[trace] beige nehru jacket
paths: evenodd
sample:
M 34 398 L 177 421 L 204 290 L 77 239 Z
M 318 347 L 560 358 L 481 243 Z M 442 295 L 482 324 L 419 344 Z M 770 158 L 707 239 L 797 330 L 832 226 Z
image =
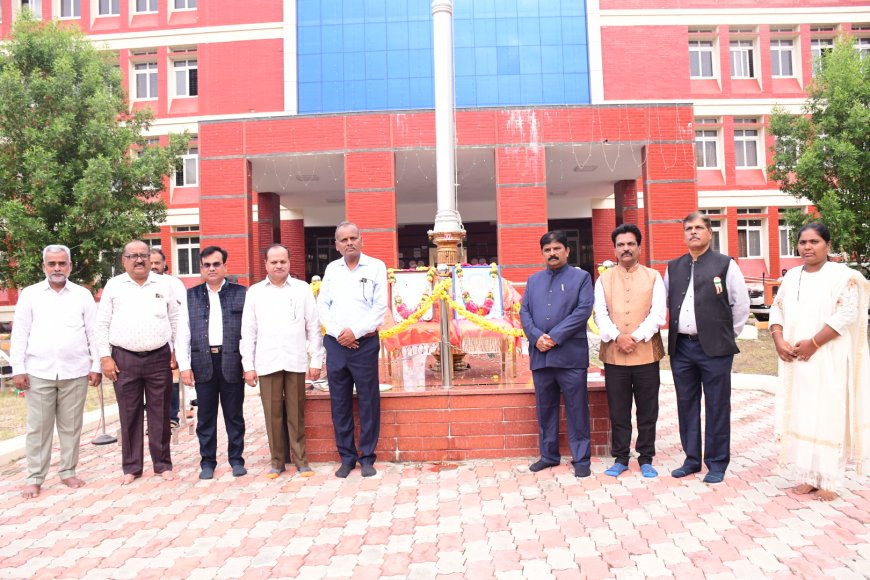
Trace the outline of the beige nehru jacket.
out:
M 602 273 L 600 280 L 603 288 L 607 308 L 610 317 L 621 333 L 632 334 L 650 313 L 654 286 L 656 279 L 656 271 L 638 264 L 630 272 L 620 267 L 611 268 Z M 622 353 L 616 346 L 615 341 L 601 342 L 599 357 L 602 362 L 615 365 L 632 366 L 647 364 L 660 360 L 664 355 L 664 350 L 660 332 L 656 332 L 649 341 L 638 342 L 635 350 L 630 354 Z

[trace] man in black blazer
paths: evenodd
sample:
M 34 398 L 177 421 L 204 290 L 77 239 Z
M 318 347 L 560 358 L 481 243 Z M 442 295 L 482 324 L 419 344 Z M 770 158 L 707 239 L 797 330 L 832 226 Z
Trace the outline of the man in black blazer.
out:
M 200 443 L 201 463 L 200 479 L 212 479 L 217 462 L 217 415 L 219 403 L 222 409 L 228 438 L 228 458 L 235 478 L 247 474 L 243 457 L 245 429 L 243 406 L 245 394 L 243 372 L 239 344 L 241 336 L 241 323 L 246 291 L 244 286 L 226 281 L 228 251 L 216 246 L 210 246 L 201 251 L 201 273 L 206 282 L 188 289 L 189 337 L 180 337 L 177 346 L 177 357 L 183 383 L 188 386 L 195 384 L 198 403 L 197 435 Z
M 686 456 L 683 465 L 672 471 L 672 477 L 681 478 L 700 472 L 702 459 L 708 470 L 703 482 L 713 484 L 722 483 L 730 460 L 731 372 L 734 355 L 739 352 L 736 341 L 749 316 L 749 298 L 743 275 L 733 259 L 712 249 L 713 230 L 710 220 L 704 213 L 693 212 L 682 221 L 684 237 L 689 252 L 669 262 L 664 282 L 668 293 L 669 323 L 668 351 L 675 386 L 681 443 Z M 700 414 L 702 392 L 705 406 L 705 429 L 703 446 Z

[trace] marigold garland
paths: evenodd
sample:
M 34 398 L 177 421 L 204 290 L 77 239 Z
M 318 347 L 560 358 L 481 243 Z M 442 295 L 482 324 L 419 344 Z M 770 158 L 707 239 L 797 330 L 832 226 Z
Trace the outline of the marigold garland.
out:
M 448 290 L 450 286 L 450 280 L 444 280 L 437 285 L 433 290 L 432 294 L 427 297 L 418 305 L 418 309 L 412 313 L 400 323 L 388 329 L 379 331 L 379 335 L 381 339 L 391 338 L 404 331 L 419 320 L 422 315 L 433 305 L 435 301 L 443 297 L 449 298 Z

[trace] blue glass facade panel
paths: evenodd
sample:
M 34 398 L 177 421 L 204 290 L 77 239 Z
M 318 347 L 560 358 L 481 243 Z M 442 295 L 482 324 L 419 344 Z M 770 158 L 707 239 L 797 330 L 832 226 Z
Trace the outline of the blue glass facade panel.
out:
M 431 0 L 297 0 L 297 57 L 299 113 L 319 113 L 434 108 Z M 457 0 L 454 4 L 455 95 L 457 107 L 470 107 L 589 103 L 588 48 L 586 25 L 585 0 Z

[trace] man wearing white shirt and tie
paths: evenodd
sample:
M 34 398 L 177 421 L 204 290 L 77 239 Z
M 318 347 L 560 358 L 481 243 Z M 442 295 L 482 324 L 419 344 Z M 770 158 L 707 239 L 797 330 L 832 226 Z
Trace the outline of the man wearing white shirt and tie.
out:
M 110 279 L 104 288 L 99 305 L 95 335 L 103 374 L 113 382 L 118 403 L 121 428 L 123 485 L 130 484 L 143 473 L 143 445 L 144 423 L 143 412 L 147 413 L 149 448 L 155 473 L 167 480 L 176 479 L 170 456 L 170 426 L 168 420 L 172 381 L 170 344 L 175 342 L 179 309 L 179 303 L 166 277 L 151 272 L 149 266 L 149 247 L 137 239 L 125 245 L 122 258 L 125 273 Z
M 266 279 L 252 286 L 246 294 L 241 325 L 241 340 L 239 344 L 245 381 L 249 386 L 255 386 L 259 380 L 271 458 L 271 469 L 265 476 L 275 480 L 285 469 L 286 452 L 282 430 L 284 419 L 282 410 L 286 409 L 289 440 L 293 460 L 299 474 L 304 477 L 315 475 L 307 460 L 304 415 L 306 370 L 310 379 L 319 379 L 323 360 L 321 328 L 313 293 L 307 283 L 289 277 L 289 251 L 282 245 L 274 244 L 265 251 Z
M 62 483 L 72 488 L 81 487 L 86 483 L 76 475 L 84 408 L 88 385 L 96 386 L 101 379 L 98 355 L 93 333 L 97 306 L 90 291 L 67 280 L 72 268 L 70 249 L 62 245 L 49 245 L 43 251 L 43 268 L 47 279 L 22 290 L 16 306 L 12 331 L 10 355 L 15 388 L 26 392 L 27 426 L 25 445 L 28 475 L 21 493 L 24 498 L 37 497 L 49 470 L 54 429 L 56 424 L 60 445 L 59 473 Z
M 346 478 L 359 461 L 364 478 L 375 475 L 375 450 L 379 436 L 380 420 L 380 399 L 378 365 L 380 346 L 377 328 L 382 324 L 387 306 L 387 284 L 386 267 L 382 261 L 362 253 L 362 241 L 358 226 L 349 222 L 341 222 L 335 231 L 336 248 L 343 257 L 327 265 L 318 299 L 319 318 L 326 330 L 324 344 L 327 354 L 327 368 L 332 416 L 341 466 L 336 472 L 337 477 Z M 359 453 L 354 441 L 353 390 L 355 384 L 358 396 L 360 421 Z

